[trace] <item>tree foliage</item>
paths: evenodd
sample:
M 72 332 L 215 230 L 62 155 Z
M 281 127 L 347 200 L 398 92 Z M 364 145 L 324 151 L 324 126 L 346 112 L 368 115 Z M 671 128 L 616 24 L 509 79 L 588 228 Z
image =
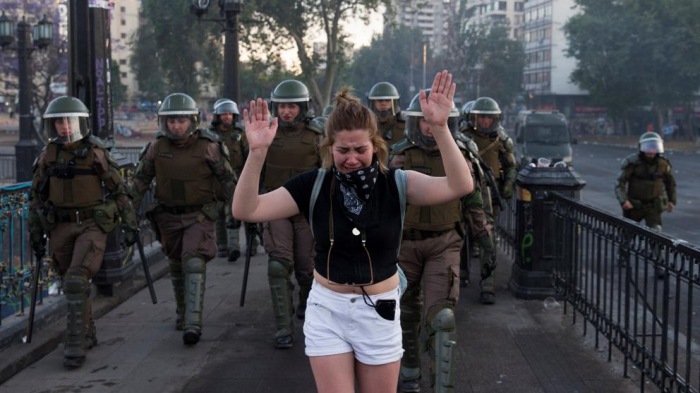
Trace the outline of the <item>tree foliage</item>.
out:
M 242 25 L 245 30 L 244 37 L 246 47 L 256 61 L 263 61 L 269 55 L 278 55 L 282 49 L 295 48 L 301 68 L 301 77 L 308 87 L 315 102 L 321 108 L 329 103 L 332 91 L 345 59 L 346 40 L 347 34 L 342 22 L 351 17 L 368 18 L 370 12 L 376 10 L 381 3 L 389 4 L 388 0 L 254 0 L 246 3 L 246 10 Z M 313 38 L 317 32 L 321 32 L 325 38 L 326 49 L 324 55 L 313 51 Z
M 571 79 L 589 92 L 594 102 L 609 109 L 615 115 L 625 115 L 631 109 L 640 105 L 652 105 L 658 114 L 659 128 L 664 122 L 664 113 L 675 106 L 690 102 L 700 86 L 700 70 L 697 66 L 697 61 L 700 57 L 700 21 L 697 17 L 700 13 L 700 3 L 696 0 L 575 0 L 583 13 L 571 18 L 564 27 L 569 43 L 568 54 L 577 59 L 577 66 Z
M 170 0 L 166 3 L 156 0 L 142 0 L 141 5 L 141 14 L 143 21 L 132 40 L 134 52 L 130 61 L 135 74 L 143 100 L 156 101 L 171 93 L 178 92 L 186 93 L 196 99 L 200 96 L 202 86 L 207 84 L 220 85 L 222 61 L 221 27 L 213 23 L 200 22 L 189 12 L 190 0 Z
M 473 19 L 474 5 L 464 0 L 453 0 L 451 6 L 457 10 L 448 20 L 449 26 L 447 38 L 448 50 L 443 56 L 441 62 L 447 65 L 455 77 L 458 88 L 464 102 L 469 101 L 481 96 L 488 96 L 493 98 L 504 106 L 512 102 L 521 90 L 522 76 L 525 65 L 525 55 L 522 43 L 509 37 L 510 26 L 506 23 L 495 22 L 489 24 L 475 23 Z
M 406 107 L 412 98 L 410 89 L 411 85 L 415 87 L 420 87 L 418 81 L 420 73 L 416 71 L 422 66 L 422 51 L 423 39 L 420 30 L 408 28 L 402 25 L 395 28 L 387 28 L 381 36 L 373 38 L 369 46 L 361 48 L 355 55 L 350 66 L 345 69 L 341 78 L 341 84 L 353 86 L 360 97 L 364 97 L 375 83 L 385 81 L 391 83 L 397 88 L 401 96 L 401 106 Z M 412 65 L 414 69 L 413 80 L 411 80 L 411 69 Z
M 115 108 L 119 107 L 122 103 L 126 101 L 127 95 L 127 86 L 121 82 L 121 74 L 117 60 L 112 60 L 111 65 L 111 81 L 112 103 Z

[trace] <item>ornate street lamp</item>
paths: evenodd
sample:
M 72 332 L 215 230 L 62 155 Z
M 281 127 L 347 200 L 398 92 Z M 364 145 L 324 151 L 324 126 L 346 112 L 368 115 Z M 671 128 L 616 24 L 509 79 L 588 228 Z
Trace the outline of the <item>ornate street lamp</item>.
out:
M 14 40 L 15 31 L 14 24 L 3 12 L 0 18 L 0 45 L 4 49 L 8 48 L 17 51 L 18 58 L 19 106 L 19 124 L 20 138 L 15 146 L 16 164 L 16 181 L 20 182 L 32 180 L 32 164 L 43 145 L 37 139 L 32 120 L 33 116 L 31 108 L 33 92 L 29 70 L 31 70 L 31 53 L 36 49 L 44 49 L 51 43 L 53 35 L 53 24 L 45 17 L 33 28 L 23 19 L 17 25 L 17 46 L 10 46 Z M 33 30 L 34 46 L 30 45 Z
M 44 49 L 50 45 L 53 39 L 53 23 L 48 20 L 46 15 L 44 15 L 43 19 L 36 25 L 33 28 L 33 33 L 34 45 L 40 49 Z
M 238 63 L 239 55 L 237 17 L 243 10 L 243 0 L 218 0 L 220 18 L 202 18 L 203 15 L 207 13 L 211 2 L 210 0 L 191 0 L 190 12 L 197 16 L 198 20 L 215 22 L 220 24 L 225 35 L 223 79 L 224 84 L 223 89 L 223 97 L 239 102 L 239 78 Z

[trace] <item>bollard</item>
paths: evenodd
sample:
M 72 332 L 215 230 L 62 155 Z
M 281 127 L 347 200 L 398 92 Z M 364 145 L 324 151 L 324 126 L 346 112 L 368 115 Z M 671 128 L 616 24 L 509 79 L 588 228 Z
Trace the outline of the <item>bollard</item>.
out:
M 526 299 L 541 299 L 557 296 L 553 284 L 552 268 L 556 252 L 555 235 L 556 225 L 553 211 L 554 203 L 547 198 L 547 192 L 557 192 L 580 201 L 581 190 L 586 184 L 572 167 L 542 167 L 527 166 L 518 173 L 516 180 L 516 248 L 515 262 L 512 266 L 509 287 L 516 297 Z

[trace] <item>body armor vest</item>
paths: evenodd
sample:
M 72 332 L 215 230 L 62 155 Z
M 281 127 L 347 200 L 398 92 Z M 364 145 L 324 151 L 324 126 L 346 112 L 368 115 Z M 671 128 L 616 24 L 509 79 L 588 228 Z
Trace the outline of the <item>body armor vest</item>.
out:
M 92 151 L 96 146 L 89 144 L 76 150 L 68 150 L 57 144 L 51 142 L 47 147 L 46 154 L 47 174 L 49 178 L 49 200 L 56 208 L 85 208 L 97 206 L 103 203 L 103 196 L 102 183 L 94 168 L 94 155 Z M 77 154 L 82 150 L 84 154 Z
M 155 197 L 159 202 L 168 206 L 193 206 L 206 204 L 214 201 L 214 175 L 206 161 L 207 146 L 211 141 L 201 137 L 182 147 L 172 144 L 168 138 L 162 137 L 156 140 L 154 148 L 154 157 L 156 173 L 156 190 Z
M 404 138 L 405 122 L 401 121 L 400 122 L 396 115 L 384 123 L 378 123 L 380 133 L 386 142 L 387 146 L 390 146 L 400 141 Z
M 413 229 L 433 231 L 442 231 L 456 228 L 456 223 L 460 222 L 460 200 L 458 199 L 453 201 L 437 205 L 429 206 L 416 206 L 408 205 L 405 216 L 404 229 Z M 417 171 L 432 176 L 445 176 L 445 172 L 441 156 L 438 150 L 430 154 L 419 148 L 411 148 L 404 152 L 405 158 L 404 169 Z
M 229 162 L 234 172 L 239 176 L 244 163 L 243 154 L 243 132 L 237 128 L 233 128 L 232 130 L 223 132 L 213 129 L 211 130 L 217 134 L 228 149 L 230 158 Z M 216 196 L 218 200 L 225 200 L 225 195 L 223 191 L 223 188 L 218 181 L 214 181 L 214 185 Z
M 639 159 L 633 169 L 632 174 L 628 183 L 628 198 L 642 201 L 644 203 L 650 202 L 655 198 L 662 196 L 664 190 L 663 173 L 669 170 L 668 165 L 665 160 L 657 159 L 650 161 L 643 159 Z
M 306 129 L 306 123 L 301 123 L 297 127 L 291 128 L 282 128 L 278 129 L 277 133 L 268 151 L 267 158 L 265 164 L 265 172 L 263 184 L 267 191 L 271 191 L 282 186 L 288 180 L 295 176 L 308 171 L 314 168 L 318 167 L 318 158 L 316 144 L 316 138 L 317 134 L 312 131 Z
M 500 157 L 501 149 L 503 149 L 502 142 L 498 136 L 494 140 L 488 136 L 483 136 L 475 132 L 470 135 L 479 148 L 479 154 L 486 163 L 492 170 L 497 182 L 500 176 L 501 166 Z

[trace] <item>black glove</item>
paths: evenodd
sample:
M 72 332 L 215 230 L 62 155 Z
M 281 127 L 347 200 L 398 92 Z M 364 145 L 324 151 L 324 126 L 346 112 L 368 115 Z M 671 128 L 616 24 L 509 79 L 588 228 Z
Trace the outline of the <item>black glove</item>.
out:
M 31 230 L 30 243 L 31 247 L 34 252 L 37 259 L 42 259 L 46 252 L 45 243 L 46 245 L 46 239 L 43 230 Z
M 124 241 L 123 241 L 126 246 L 127 247 L 131 246 L 137 243 L 138 239 L 139 239 L 140 233 L 138 228 L 131 228 L 127 226 L 123 226 L 124 237 Z

